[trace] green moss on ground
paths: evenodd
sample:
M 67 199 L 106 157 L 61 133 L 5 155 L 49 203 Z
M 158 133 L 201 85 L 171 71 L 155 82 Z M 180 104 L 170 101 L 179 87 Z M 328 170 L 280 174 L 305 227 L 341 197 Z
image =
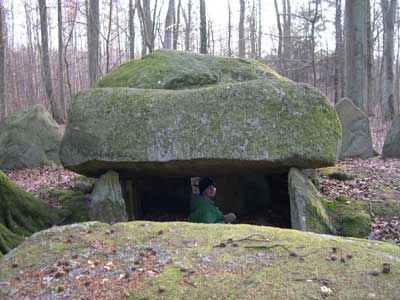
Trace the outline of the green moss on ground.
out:
M 31 297 L 54 290 L 61 284 L 66 292 L 77 298 L 98 288 L 103 279 L 119 284 L 107 284 L 107 291 L 112 290 L 114 298 L 145 299 L 282 299 L 294 300 L 322 299 L 320 289 L 324 284 L 333 291 L 332 299 L 367 299 L 369 294 L 375 294 L 375 299 L 395 299 L 399 296 L 398 283 L 400 276 L 400 248 L 394 245 L 368 240 L 343 238 L 268 227 L 245 225 L 219 225 L 193 224 L 181 222 L 165 223 L 136 221 L 128 223 L 119 223 L 111 226 L 95 222 L 50 229 L 36 234 L 0 260 L 0 281 L 12 280 L 18 273 L 20 293 L 30 288 L 27 281 L 32 285 L 44 281 L 41 276 L 21 275 L 20 271 L 42 270 L 70 257 L 77 253 L 84 263 L 93 256 L 104 257 L 99 266 L 88 278 L 99 282 L 86 285 L 82 282 L 73 286 L 65 284 L 71 278 L 68 276 L 57 278 L 57 284 L 42 285 L 40 291 L 29 291 Z M 392 266 L 389 274 L 381 274 L 383 262 Z M 70 272 L 76 274 L 83 265 L 72 263 Z M 328 260 L 334 247 L 338 260 Z M 125 279 L 117 279 L 120 274 L 124 274 L 125 267 L 129 276 Z M 103 268 L 111 260 L 116 267 Z M 154 252 L 150 257 L 143 255 L 148 249 Z M 134 264 L 139 259 L 145 259 L 146 263 Z M 235 247 L 228 239 L 238 240 Z M 377 269 L 377 276 L 369 275 Z M 226 247 L 217 247 L 223 241 Z M 4 293 L 12 288 L 6 286 Z M 41 255 L 46 248 L 46 256 Z M 290 256 L 288 250 L 296 254 Z M 160 293 L 160 286 L 165 287 Z
M 33 233 L 49 227 L 62 221 L 68 214 L 67 212 L 50 206 L 42 200 L 36 198 L 18 187 L 0 170 L 0 224 L 1 224 L 14 234 L 21 237 L 29 236 Z M 14 237 L 7 232 L 7 236 L 11 238 L 12 241 L 3 245 L 3 248 L 11 248 L 20 242 L 16 238 L 14 243 Z
M 364 201 L 356 200 L 346 196 L 338 196 L 335 200 L 331 201 L 324 199 L 323 203 L 328 213 L 329 217 L 337 231 L 338 235 L 363 238 L 368 236 L 372 222 L 372 218 L 369 212 L 369 205 Z
M 53 199 L 58 203 L 70 213 L 68 219 L 65 220 L 64 223 L 70 223 L 85 222 L 89 221 L 89 217 L 88 206 L 85 201 L 85 196 L 82 192 L 74 190 L 65 190 L 44 188 L 40 188 L 36 193 L 38 197 L 44 200 Z

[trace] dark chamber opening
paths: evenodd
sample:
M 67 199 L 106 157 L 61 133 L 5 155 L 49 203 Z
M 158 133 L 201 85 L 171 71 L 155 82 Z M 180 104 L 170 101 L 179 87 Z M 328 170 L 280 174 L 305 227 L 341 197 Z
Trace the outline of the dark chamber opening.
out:
M 290 218 L 290 203 L 288 191 L 288 173 L 281 174 L 229 176 L 222 176 L 214 177 L 217 185 L 217 195 L 215 201 L 217 205 L 224 214 L 231 212 L 235 213 L 239 219 L 234 223 L 261 225 L 289 228 L 291 227 Z M 137 197 L 136 216 L 136 220 L 167 221 L 188 221 L 190 210 L 190 200 L 198 191 L 197 186 L 198 178 L 191 178 L 187 177 L 181 178 L 151 177 L 148 177 L 138 180 L 136 193 Z

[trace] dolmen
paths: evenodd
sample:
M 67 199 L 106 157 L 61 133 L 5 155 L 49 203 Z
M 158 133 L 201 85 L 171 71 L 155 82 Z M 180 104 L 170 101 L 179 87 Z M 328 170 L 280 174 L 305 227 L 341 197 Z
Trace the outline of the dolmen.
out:
M 400 115 L 397 115 L 397 116 L 392 122 L 391 126 L 385 139 L 385 140 L 382 153 L 383 157 L 392 158 L 400 158 Z
M 76 93 L 73 97 L 67 126 L 61 145 L 60 157 L 64 167 L 86 176 L 99 177 L 111 170 L 118 175 L 123 187 L 121 192 L 126 200 L 126 208 L 129 219 L 135 218 L 141 210 L 151 210 L 149 194 L 153 195 L 155 203 L 169 209 L 187 208 L 190 196 L 190 177 L 207 175 L 215 177 L 218 185 L 218 202 L 221 207 L 234 207 L 238 212 L 251 210 L 251 205 L 245 204 L 244 190 L 252 191 L 256 200 L 261 197 L 254 192 L 262 185 L 262 191 L 268 191 L 270 202 L 281 201 L 274 188 L 281 182 L 289 204 L 288 174 L 291 169 L 307 169 L 334 165 L 339 141 L 341 137 L 341 126 L 335 109 L 322 94 L 308 85 L 293 82 L 256 60 L 213 56 L 167 50 L 158 50 L 141 59 L 127 62 L 109 73 L 99 80 L 96 87 Z

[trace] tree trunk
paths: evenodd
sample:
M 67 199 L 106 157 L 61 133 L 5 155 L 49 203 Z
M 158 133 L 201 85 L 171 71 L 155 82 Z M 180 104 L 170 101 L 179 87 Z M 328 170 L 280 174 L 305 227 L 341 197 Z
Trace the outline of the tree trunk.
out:
M 258 3 L 259 4 L 258 11 L 258 44 L 257 59 L 261 59 L 262 43 L 262 11 L 261 0 L 259 0 Z
M 185 51 L 189 51 L 190 49 L 191 32 L 192 28 L 191 23 L 192 25 L 192 2 L 193 1 L 189 0 L 187 6 L 187 15 L 183 9 L 182 10 L 183 17 L 185 21 Z
M 109 13 L 108 26 L 108 30 L 106 40 L 106 71 L 108 74 L 110 67 L 110 48 L 111 38 L 112 20 L 113 2 L 113 0 L 110 0 L 109 5 Z
M 250 22 L 250 44 L 251 54 L 251 58 L 255 58 L 256 56 L 256 17 L 255 0 L 253 0 L 251 13 Z
M 146 55 L 148 49 L 150 53 L 151 52 L 152 52 L 154 48 L 154 41 L 153 32 L 154 32 L 150 6 L 150 0 L 143 0 L 143 5 L 142 7 L 141 0 L 136 0 L 136 8 L 138 9 L 138 13 L 141 21 L 142 31 L 142 39 L 143 43 L 142 52 L 142 57 Z
M 99 14 L 99 0 L 88 0 L 89 2 L 87 20 L 88 52 L 89 76 L 89 85 L 93 87 L 99 76 L 99 31 L 100 27 Z
M 47 10 L 46 0 L 39 0 L 40 20 L 41 40 L 42 62 L 43 78 L 44 78 L 46 94 L 48 100 L 50 104 L 51 110 L 53 117 L 58 123 L 62 123 L 63 121 L 61 109 L 58 101 L 54 97 L 52 81 L 51 69 L 49 53 L 48 40 Z
M 207 35 L 206 16 L 206 11 L 205 0 L 200 0 L 200 53 L 206 54 L 207 52 Z
M 230 1 L 228 0 L 228 56 L 231 57 L 232 55 L 231 43 L 232 31 L 232 24 L 231 19 L 232 13 L 230 3 Z
M 239 57 L 245 57 L 246 43 L 245 44 L 244 29 L 245 9 L 245 0 L 240 0 L 240 7 L 239 26 L 239 42 L 238 46 L 239 50 Z
M 334 79 L 334 103 L 336 103 L 342 98 L 340 90 L 341 90 L 341 76 L 343 76 L 343 40 L 341 15 L 342 11 L 341 7 L 341 0 L 336 0 L 335 3 L 335 56 Z
M 374 115 L 374 109 L 375 103 L 373 95 L 373 89 L 374 85 L 373 80 L 373 54 L 374 50 L 373 47 L 373 43 L 371 19 L 371 11 L 370 0 L 365 0 L 367 1 L 366 16 L 365 20 L 366 24 L 366 43 L 367 47 L 366 48 L 367 70 L 367 99 L 366 97 L 368 115 Z
M 180 18 L 181 4 L 181 0 L 179 0 L 178 3 L 177 12 L 177 16 L 174 33 L 173 42 L 173 49 L 176 50 L 177 50 L 178 41 L 180 28 Z
M 346 0 L 345 14 L 346 18 L 345 23 L 346 32 L 345 45 L 345 96 L 349 98 L 355 105 L 363 111 L 365 111 L 366 99 L 366 61 L 365 56 L 366 48 L 365 19 L 366 5 L 365 0 Z
M 164 40 L 164 48 L 168 49 L 172 49 L 173 43 L 173 35 L 175 27 L 175 0 L 169 0 L 169 2 L 168 9 L 165 21 Z
M 4 17 L 5 17 L 3 5 L 4 4 L 0 3 L 0 119 L 4 117 L 6 114 L 5 83 L 5 40 L 3 32 L 4 31 L 6 30 L 6 27 L 2 25 L 5 25 Z
M 382 11 L 383 17 L 384 31 L 383 54 L 383 80 L 382 84 L 383 88 L 382 95 L 383 109 L 383 113 L 385 120 L 392 120 L 394 117 L 394 74 L 393 70 L 394 54 L 394 27 L 396 12 L 397 4 L 397 0 L 381 0 Z
M 58 16 L 58 56 L 59 78 L 59 102 L 58 100 L 59 107 L 56 108 L 59 109 L 59 117 L 61 118 L 62 122 L 65 122 L 65 107 L 64 84 L 64 76 L 63 71 L 64 73 L 63 64 L 63 34 L 62 13 L 61 0 L 57 0 Z
M 130 59 L 134 59 L 135 55 L 135 31 L 134 20 L 136 7 L 134 7 L 133 2 L 133 0 L 129 0 L 129 45 L 130 55 Z
M 280 18 L 279 8 L 278 5 L 277 0 L 274 0 L 274 3 L 277 21 L 278 37 L 278 52 L 277 50 L 279 65 L 279 72 L 282 72 L 283 70 L 282 51 L 282 42 L 283 38 L 282 33 L 282 28 Z

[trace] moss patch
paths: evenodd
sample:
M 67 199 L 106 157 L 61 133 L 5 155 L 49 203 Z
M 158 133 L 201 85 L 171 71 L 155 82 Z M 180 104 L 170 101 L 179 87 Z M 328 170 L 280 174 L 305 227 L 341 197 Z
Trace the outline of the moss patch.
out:
M 78 298 L 86 293 L 98 293 L 103 279 L 115 284 L 106 284 L 104 293 L 110 292 L 114 298 L 145 299 L 279 299 L 301 300 L 321 298 L 320 287 L 325 284 L 334 292 L 332 299 L 367 299 L 368 293 L 374 293 L 378 299 L 393 299 L 399 296 L 398 281 L 400 274 L 400 247 L 380 242 L 336 237 L 268 227 L 245 225 L 210 225 L 179 222 L 169 223 L 144 222 L 121 223 L 110 226 L 96 222 L 49 229 L 33 236 L 0 260 L 0 280 L 9 281 L 16 285 L 20 294 L 29 290 L 28 280 L 30 284 L 43 283 L 43 272 L 36 275 L 35 271 L 49 268 L 64 260 L 70 261 L 70 274 L 79 274 L 80 270 L 87 268 L 94 271 L 86 274 L 85 280 L 92 280 L 90 284 L 64 284 L 75 277 L 63 276 L 48 285 L 44 284 L 40 290 L 30 290 L 28 295 L 34 298 L 42 293 L 53 291 L 58 285 L 62 285 L 72 298 Z M 99 265 L 91 268 L 84 264 L 93 257 L 99 258 Z M 388 274 L 380 273 L 383 263 L 390 263 L 392 271 Z M 334 247 L 337 258 L 343 257 L 345 262 L 328 260 L 332 253 Z M 368 275 L 378 269 L 378 276 Z M 12 288 L 7 287 L 1 292 L 8 293 Z M 297 257 L 289 254 L 285 248 L 295 253 Z M 223 241 L 226 247 L 217 247 Z M 70 257 L 78 254 L 76 261 Z M 46 257 L 39 254 L 46 250 Z M 13 279 L 18 273 L 19 281 Z M 232 240 L 238 240 L 234 247 Z M 352 259 L 346 257 L 351 253 Z
M 323 203 L 337 231 L 337 234 L 344 236 L 361 237 L 367 237 L 370 230 L 372 219 L 371 215 L 369 213 L 369 208 L 368 203 L 360 200 L 356 200 L 346 196 L 338 196 L 335 200 L 331 201 L 327 200 L 323 200 Z

